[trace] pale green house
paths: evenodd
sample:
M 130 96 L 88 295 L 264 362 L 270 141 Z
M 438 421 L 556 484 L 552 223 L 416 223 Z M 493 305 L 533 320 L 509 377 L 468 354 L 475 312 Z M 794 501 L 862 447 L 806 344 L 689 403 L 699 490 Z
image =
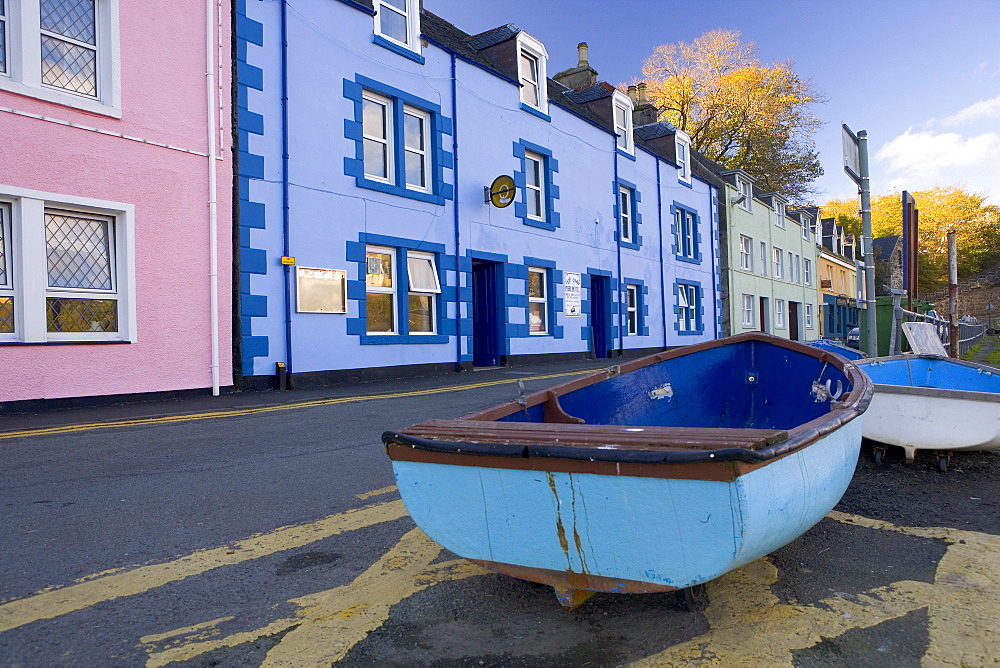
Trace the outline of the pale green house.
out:
M 802 341 L 820 338 L 818 296 L 816 221 L 818 211 L 813 208 L 789 209 L 787 200 L 779 195 L 762 193 L 754 185 L 754 177 L 741 170 L 719 170 L 717 174 L 726 187 L 720 193 L 720 209 L 725 237 L 722 247 L 724 327 L 724 331 L 733 335 L 751 331 L 762 331 L 785 338 Z

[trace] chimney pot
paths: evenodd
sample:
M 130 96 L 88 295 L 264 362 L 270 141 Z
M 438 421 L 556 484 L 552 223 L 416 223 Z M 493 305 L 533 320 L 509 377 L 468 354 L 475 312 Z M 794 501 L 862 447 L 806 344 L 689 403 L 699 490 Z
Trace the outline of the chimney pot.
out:
M 638 94 L 638 102 L 641 106 L 648 103 L 647 92 L 647 87 L 645 82 L 638 84 L 637 88 Z
M 578 44 L 578 48 L 579 60 L 578 67 L 582 68 L 589 67 L 588 54 L 588 45 L 585 41 Z
M 637 101 L 637 89 L 635 85 L 629 85 L 627 88 L 627 93 L 632 102 L 633 106 L 635 106 Z

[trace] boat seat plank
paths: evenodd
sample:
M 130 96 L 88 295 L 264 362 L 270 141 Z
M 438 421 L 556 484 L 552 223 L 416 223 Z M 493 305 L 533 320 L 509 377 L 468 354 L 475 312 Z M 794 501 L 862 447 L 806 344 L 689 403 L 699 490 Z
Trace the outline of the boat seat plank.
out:
M 666 448 L 695 449 L 745 448 L 755 450 L 788 440 L 788 432 L 783 430 L 761 429 L 695 427 L 664 427 L 654 426 L 636 427 L 616 425 L 511 422 L 461 420 L 431 420 L 406 428 L 402 433 L 424 439 L 453 442 L 537 445 L 555 445 L 584 448 L 605 448 L 612 447 L 641 451 L 656 451 Z

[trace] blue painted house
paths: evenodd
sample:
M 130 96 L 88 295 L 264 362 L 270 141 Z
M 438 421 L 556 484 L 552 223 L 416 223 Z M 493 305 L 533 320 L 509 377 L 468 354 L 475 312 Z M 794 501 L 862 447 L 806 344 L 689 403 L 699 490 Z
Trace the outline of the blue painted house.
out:
M 632 356 L 720 336 L 720 286 L 717 188 L 693 165 L 689 139 L 656 118 L 640 89 L 624 93 L 598 80 L 582 44 L 578 66 L 552 75 L 545 45 L 513 24 L 472 36 L 419 7 L 419 0 L 301 0 L 297 3 L 237 1 L 240 285 L 237 360 L 246 387 L 272 387 L 291 371 L 297 386 L 527 362 L 536 358 Z M 505 175 L 515 187 L 490 199 L 489 187 Z

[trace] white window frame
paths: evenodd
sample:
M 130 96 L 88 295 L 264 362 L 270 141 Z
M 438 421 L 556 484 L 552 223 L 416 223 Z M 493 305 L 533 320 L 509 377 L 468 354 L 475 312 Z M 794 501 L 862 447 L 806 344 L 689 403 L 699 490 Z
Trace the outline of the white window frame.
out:
M 424 110 L 408 105 L 404 105 L 403 110 L 404 117 L 408 115 L 421 120 L 422 132 L 421 136 L 423 148 L 410 147 L 406 144 L 405 133 L 405 117 L 403 121 L 403 138 L 404 160 L 403 171 L 404 185 L 406 189 L 429 193 L 432 189 L 433 181 L 431 153 L 431 115 Z M 423 167 L 424 185 L 411 184 L 407 177 L 405 158 L 406 154 L 419 155 Z
M 812 261 L 808 258 L 803 258 L 804 280 L 805 285 L 812 286 L 812 268 L 811 270 Z
M 802 284 L 801 255 L 795 254 L 795 278 L 794 282 L 798 284 Z
M 96 61 L 97 95 L 93 97 L 42 83 L 40 9 L 40 0 L 5 0 L 6 20 L 7 73 L 0 73 L 0 89 L 105 116 L 121 118 L 121 73 L 119 19 L 119 0 L 96 0 Z
M 368 285 L 367 278 L 367 261 L 365 268 L 365 288 L 366 294 L 391 294 L 391 303 L 390 312 L 392 316 L 392 327 L 387 331 L 371 331 L 368 327 L 367 313 L 365 314 L 366 334 L 370 336 L 393 335 L 398 334 L 400 329 L 399 314 L 399 303 L 397 291 L 398 283 L 398 275 L 396 264 L 398 260 L 397 248 L 368 245 L 365 253 L 374 253 L 390 255 L 392 264 L 390 277 L 391 283 L 390 287 Z
M 633 207 L 634 195 L 632 190 L 626 186 L 619 185 L 619 223 L 620 237 L 623 242 L 632 243 L 634 223 L 633 218 Z
M 415 336 L 432 335 L 437 333 L 437 299 L 434 295 L 442 293 L 434 254 L 420 251 L 408 251 L 406 255 L 407 263 L 408 291 L 408 297 L 418 296 L 423 297 L 429 297 L 431 327 L 429 331 L 414 332 L 411 328 L 408 332 Z M 414 266 L 419 262 L 427 263 L 429 267 L 431 280 L 429 284 L 420 282 L 420 275 L 414 276 Z M 409 299 L 407 305 L 407 312 L 409 315 Z
M 742 324 L 743 328 L 753 328 L 755 325 L 755 296 L 751 294 L 744 294 L 742 296 Z
M 363 146 L 365 141 L 371 141 L 384 145 L 386 153 L 386 176 L 381 176 L 368 171 L 369 166 L 367 161 L 362 158 L 364 178 L 371 180 L 389 184 L 395 184 L 395 129 L 394 125 L 393 100 L 387 97 L 365 89 L 362 93 L 362 105 L 367 101 L 383 107 L 385 114 L 385 139 L 365 132 L 362 120 L 362 155 L 364 156 Z
M 528 322 L 529 334 L 533 336 L 538 335 L 547 335 L 549 332 L 549 320 L 550 316 L 548 304 L 548 270 L 543 267 L 528 266 L 529 279 L 526 284 L 526 292 L 528 296 L 529 305 L 527 314 L 528 318 Z M 543 329 L 539 331 L 531 331 L 531 325 L 530 320 L 532 303 L 538 304 L 542 304 L 543 322 Z M 541 275 L 542 297 L 535 297 L 530 295 L 530 276 L 532 273 Z
M 681 332 L 697 330 L 697 313 L 698 299 L 697 286 L 684 283 L 678 283 L 677 297 L 678 301 L 678 328 Z
M 774 299 L 774 309 L 775 329 L 785 329 L 785 299 Z
M 0 267 L 3 271 L 3 279 L 0 283 L 0 299 L 9 299 L 14 311 L 16 311 L 16 296 L 14 290 L 14 268 L 11 207 L 9 203 L 0 201 L 0 252 Z M 13 331 L 9 333 L 0 332 L 0 341 L 7 337 L 13 338 L 17 332 L 18 323 L 15 312 L 13 319 Z
M 768 263 L 767 254 L 767 245 L 765 241 L 760 241 L 760 272 L 762 276 L 767 276 L 767 267 Z
M 420 53 L 420 42 L 419 37 L 420 33 L 419 18 L 419 0 L 404 0 L 405 9 L 401 11 L 385 0 L 374 0 L 375 18 L 375 33 L 380 37 L 416 53 Z M 385 33 L 382 29 L 382 23 L 381 18 L 384 11 L 403 16 L 406 23 L 407 35 L 407 41 L 401 41 Z
M 678 207 L 675 212 L 675 217 L 678 239 L 678 255 L 686 258 L 693 259 L 697 259 L 696 230 L 696 222 L 694 213 L 685 209 Z
M 691 142 L 689 136 L 678 130 L 675 134 L 675 153 L 678 170 L 678 179 L 685 183 L 691 183 L 691 163 L 690 152 Z
M 777 279 L 784 279 L 784 269 L 783 264 L 784 260 L 783 255 L 783 250 L 779 247 L 772 247 L 772 278 Z
M 631 98 L 617 90 L 613 94 L 613 123 L 616 136 L 616 147 L 625 153 L 630 155 L 634 154 L 633 123 L 633 108 Z
M 547 82 L 547 70 L 546 63 L 548 55 L 543 43 L 522 30 L 517 36 L 517 57 L 518 79 L 521 84 L 520 95 L 520 101 L 527 106 L 538 110 L 547 115 L 548 111 Z M 528 54 L 536 63 L 536 80 L 532 80 L 530 76 L 525 71 L 522 60 L 522 54 Z M 533 104 L 525 97 L 526 85 L 531 86 L 536 90 L 538 102 Z
M 638 334 L 639 309 L 639 294 L 638 290 L 639 286 L 635 284 L 626 284 L 626 320 L 627 334 L 632 335 Z
M 810 303 L 806 303 L 804 306 L 804 311 L 805 329 L 814 329 L 813 309 L 813 305 Z
M 134 205 L 0 185 L 0 201 L 10 219 L 5 240 L 10 252 L 8 263 L 10 293 L 14 299 L 15 332 L 0 334 L 0 341 L 29 343 L 52 342 L 137 342 L 135 263 Z M 109 242 L 113 261 L 111 290 L 101 290 L 66 288 L 49 288 L 46 253 L 45 214 L 47 210 L 109 220 Z M 78 297 L 103 299 L 113 297 L 118 303 L 118 332 L 47 332 L 46 298 L 51 297 Z
M 751 182 L 741 177 L 737 176 L 737 188 L 739 193 L 743 198 L 739 205 L 741 209 L 750 212 L 752 209 L 752 201 L 753 197 L 752 190 L 752 186 Z
M 525 163 L 525 178 L 526 204 L 525 213 L 527 218 L 545 222 L 547 214 L 546 187 L 545 189 L 546 165 L 545 156 L 526 150 L 524 159 Z M 532 214 L 530 203 L 534 192 L 538 193 L 539 214 Z M 537 176 L 539 180 L 537 184 L 529 182 L 532 171 L 529 165 L 533 162 L 538 164 Z
M 740 234 L 740 269 L 751 272 L 753 271 L 753 240 L 751 237 Z
M 774 211 L 774 222 L 775 226 L 781 229 L 786 229 L 786 207 L 785 203 L 777 200 L 774 201 L 775 206 Z
M 809 241 L 810 237 L 811 219 L 807 217 L 804 217 L 805 222 L 802 225 L 802 236 L 803 240 Z

